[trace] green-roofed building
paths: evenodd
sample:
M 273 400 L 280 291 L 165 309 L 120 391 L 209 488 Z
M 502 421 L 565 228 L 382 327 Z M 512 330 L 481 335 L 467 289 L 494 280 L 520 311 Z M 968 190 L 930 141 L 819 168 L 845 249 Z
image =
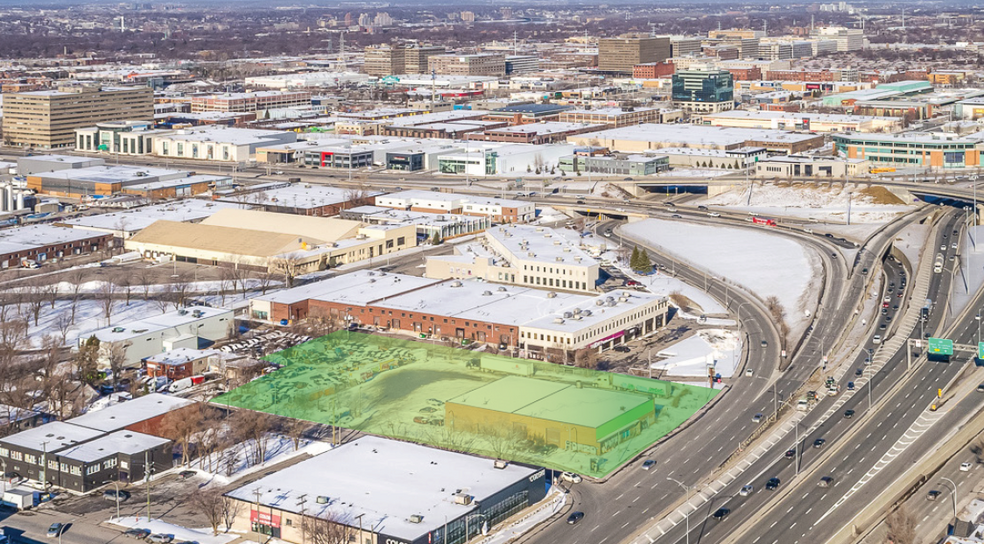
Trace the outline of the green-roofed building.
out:
M 622 442 L 636 436 L 655 422 L 655 401 L 647 394 L 594 388 L 517 376 L 510 376 L 485 385 L 451 399 L 445 405 L 445 425 L 458 430 L 481 433 L 493 430 L 497 433 L 509 432 L 516 438 L 524 438 L 562 449 L 601 454 L 614 448 Z

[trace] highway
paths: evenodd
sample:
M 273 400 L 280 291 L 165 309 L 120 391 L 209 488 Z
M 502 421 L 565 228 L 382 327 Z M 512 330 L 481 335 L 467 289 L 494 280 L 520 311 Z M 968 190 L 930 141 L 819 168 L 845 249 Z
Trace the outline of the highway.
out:
M 961 364 L 924 363 L 906 375 L 904 347 L 873 375 L 872 384 L 876 411 L 868 413 L 867 385 L 852 396 L 839 408 L 839 412 L 810 434 L 805 434 L 800 444 L 803 449 L 804 469 L 811 476 L 802 479 L 797 488 L 788 490 L 779 502 L 771 505 L 768 514 L 744 529 L 746 541 L 769 543 L 804 541 L 808 535 L 811 540 L 822 542 L 851 519 L 858 507 L 877 497 L 886 479 L 894 478 L 895 470 L 908 466 L 903 462 L 891 462 L 903 457 L 897 453 L 897 442 L 921 416 L 925 418 L 909 436 L 921 435 L 919 446 L 931 445 L 933 437 L 948 430 L 946 425 L 934 425 L 922 436 L 923 427 L 936 415 L 926 418 L 926 410 L 939 388 L 945 387 L 961 368 Z M 763 495 L 735 499 L 730 517 L 720 524 L 723 530 L 710 541 L 720 541 L 725 534 L 734 534 L 737 526 L 757 513 L 772 496 Z M 790 484 L 795 470 L 785 459 L 774 459 L 762 477 L 778 477 Z M 934 274 L 930 293 L 946 293 L 949 289 L 949 274 Z M 944 305 L 938 305 L 931 313 L 927 329 L 934 330 L 942 323 Z M 954 214 L 938 235 L 951 232 L 960 217 Z M 906 382 L 893 390 L 890 397 L 881 399 L 887 388 L 902 377 Z M 823 488 L 817 484 L 822 476 L 834 477 L 833 487 Z M 818 450 L 810 447 L 817 438 L 827 439 L 824 448 Z M 855 410 L 856 416 L 849 420 L 840 414 L 849 409 Z M 965 330 L 955 341 L 969 341 L 970 330 Z M 851 432 L 849 442 L 838 444 L 838 438 Z M 906 455 L 918 451 L 918 447 L 909 446 Z M 965 414 L 962 404 L 952 412 Z M 976 336 L 976 322 L 971 315 L 970 319 Z M 937 237 L 936 243 L 941 246 L 945 240 Z M 821 409 L 815 409 L 810 415 L 823 413 Z M 864 478 L 866 483 L 852 490 Z M 912 336 L 919 337 L 918 326 Z M 850 372 L 845 378 L 856 379 Z M 979 307 L 979 299 L 971 307 Z
M 738 377 L 722 401 L 729 409 L 716 408 L 613 475 L 603 484 L 587 482 L 572 486 L 572 503 L 566 511 L 584 511 L 587 517 L 575 527 L 557 522 L 542 526 L 521 540 L 527 542 L 565 542 L 580 544 L 626 541 L 650 524 L 661 511 L 682 497 L 683 490 L 667 476 L 691 486 L 705 479 L 734 452 L 739 442 L 747 438 L 758 425 L 751 420 L 755 413 L 771 414 L 776 397 L 785 399 L 798 389 L 821 364 L 819 345 L 807 344 L 783 373 L 775 367 L 780 359 L 778 338 L 763 305 L 747 294 L 710 279 L 708 293 L 720 301 L 728 300 L 730 309 L 741 313 L 742 328 L 747 337 L 747 363 L 753 370 L 753 378 Z M 826 269 L 824 304 L 836 309 L 817 316 L 811 338 L 824 341 L 830 347 L 842 332 L 861 297 L 866 279 L 859 272 L 848 277 L 848 266 L 842 257 L 831 257 L 830 239 L 782 230 L 818 252 L 824 258 Z M 703 286 L 705 273 L 690 269 L 682 263 L 672 263 L 650 247 L 649 252 L 655 263 L 676 271 L 677 276 L 691 284 Z M 722 214 L 716 221 L 744 228 L 766 228 L 751 225 L 744 214 Z M 855 269 L 875 269 L 875 252 L 863 251 Z M 890 226 L 876 241 L 883 244 L 905 225 L 903 221 Z M 667 209 L 626 205 L 625 211 L 646 211 L 663 215 L 670 213 Z M 680 207 L 674 213 L 706 220 L 706 213 Z M 653 470 L 643 471 L 639 466 L 646 457 L 658 462 Z M 614 228 L 617 236 L 617 222 L 601 222 L 596 229 L 601 232 Z M 561 521 L 567 516 L 561 513 L 553 521 Z

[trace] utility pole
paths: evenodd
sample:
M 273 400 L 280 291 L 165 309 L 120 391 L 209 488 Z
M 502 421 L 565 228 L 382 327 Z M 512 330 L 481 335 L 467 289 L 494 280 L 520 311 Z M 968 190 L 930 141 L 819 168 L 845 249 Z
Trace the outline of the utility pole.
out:
M 298 499 L 297 504 L 301 509 L 301 528 L 302 544 L 305 544 L 305 532 L 304 523 L 305 519 L 306 499 L 306 494 L 302 494 Z
M 671 477 L 667 477 L 667 480 L 672 481 L 683 487 L 687 494 L 687 503 L 688 509 L 685 514 L 686 520 L 686 544 L 689 544 L 689 533 L 690 535 L 689 522 L 690 500 L 691 496 L 690 495 L 692 488 L 687 486 L 681 482 Z

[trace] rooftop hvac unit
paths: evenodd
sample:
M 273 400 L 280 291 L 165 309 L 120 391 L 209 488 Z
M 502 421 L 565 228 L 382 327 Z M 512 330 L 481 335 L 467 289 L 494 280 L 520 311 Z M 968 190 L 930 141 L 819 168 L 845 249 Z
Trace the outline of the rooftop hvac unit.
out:
M 506 290 L 506 288 L 501 286 L 497 288 L 497 291 L 501 292 L 505 292 Z
M 460 287 L 463 285 L 461 281 L 455 281 L 451 283 L 450 286 L 451 287 L 455 288 Z
M 474 497 L 468 494 L 462 493 L 455 493 L 454 496 L 454 503 L 461 505 L 470 505 L 472 502 Z
M 618 300 L 618 302 L 623 302 L 623 303 L 628 301 L 628 297 L 620 297 Z
M 553 245 L 561 245 L 561 241 L 559 240 L 555 240 L 553 243 Z
M 607 305 L 608 307 L 612 307 L 616 306 L 616 301 L 612 299 L 607 301 Z
M 580 256 L 575 256 L 574 259 L 576 262 L 580 263 L 582 259 Z
M 632 296 L 632 293 L 629 291 L 623 291 L 623 292 L 622 296 L 627 298 Z
M 604 303 L 605 302 L 601 299 L 596 299 L 593 303 L 597 306 L 602 306 Z
M 555 257 L 555 261 L 558 262 L 563 262 L 564 260 L 564 258 L 560 256 L 556 256 L 558 257 Z
M 573 317 L 573 313 L 569 311 L 567 311 L 563 313 L 563 317 L 569 319 Z
M 543 232 L 543 228 L 541 227 L 536 227 L 536 232 Z
M 564 247 L 562 251 L 565 252 L 571 252 L 571 248 L 569 247 Z
M 421 514 L 415 514 L 410 516 L 408 521 L 412 523 L 418 524 L 422 522 L 424 518 Z
M 584 310 L 581 315 L 587 317 L 592 315 L 592 311 L 590 310 Z
M 566 321 L 563 318 L 559 317 L 555 318 L 554 318 L 553 322 L 556 324 L 562 324 Z
M 482 293 L 482 296 L 491 296 L 492 294 L 492 292 L 487 290 Z
M 316 500 L 317 504 L 327 504 L 329 500 L 330 499 L 326 496 L 317 496 Z
M 501 460 L 495 460 L 494 463 L 494 468 L 497 469 L 504 469 L 509 465 L 509 461 L 499 459 Z
M 547 298 L 556 298 L 557 294 L 556 293 L 551 291 L 547 293 Z
M 527 252 L 528 257 L 534 257 L 537 255 L 533 252 Z

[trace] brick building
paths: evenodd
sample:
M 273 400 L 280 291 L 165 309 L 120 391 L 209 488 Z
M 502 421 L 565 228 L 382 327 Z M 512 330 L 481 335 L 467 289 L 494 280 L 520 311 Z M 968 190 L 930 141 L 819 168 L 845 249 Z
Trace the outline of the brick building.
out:
M 30 260 L 42 264 L 46 259 L 90 253 L 112 246 L 114 235 L 49 225 L 37 224 L 0 230 L 0 269 L 20 267 L 23 262 Z
M 675 71 L 675 65 L 671 60 L 639 64 L 633 66 L 633 78 L 640 79 L 654 79 L 671 76 Z

